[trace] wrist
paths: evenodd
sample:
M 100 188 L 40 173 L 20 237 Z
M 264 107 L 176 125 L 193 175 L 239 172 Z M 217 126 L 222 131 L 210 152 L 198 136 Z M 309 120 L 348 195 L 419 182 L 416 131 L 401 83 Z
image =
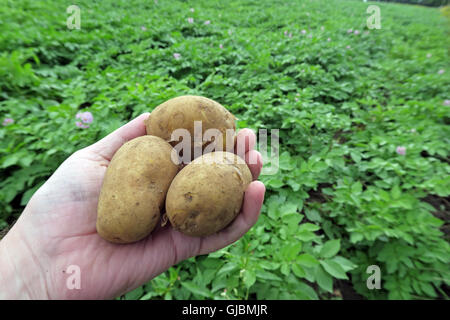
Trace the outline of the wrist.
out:
M 13 227 L 0 242 L 0 299 L 48 299 L 45 278 L 42 274 L 40 266 L 38 265 L 33 257 L 35 256 L 31 251 L 24 238 L 20 236 L 20 228 L 17 222 Z

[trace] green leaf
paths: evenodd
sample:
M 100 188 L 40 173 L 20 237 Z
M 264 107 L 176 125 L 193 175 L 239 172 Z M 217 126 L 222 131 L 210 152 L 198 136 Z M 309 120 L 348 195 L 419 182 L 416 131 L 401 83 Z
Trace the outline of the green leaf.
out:
M 266 280 L 281 281 L 282 279 L 273 273 L 265 270 L 257 270 L 256 273 L 257 278 L 260 279 Z
M 340 240 L 338 239 L 334 239 L 336 240 L 330 240 L 325 243 L 322 248 L 320 252 L 320 256 L 324 258 L 330 258 L 334 256 L 339 252 L 340 248 Z
M 297 263 L 306 267 L 313 267 L 319 264 L 319 262 L 316 258 L 309 254 L 305 253 L 306 254 L 299 255 L 296 260 Z
M 401 191 L 398 185 L 396 185 L 392 188 L 391 193 L 391 195 L 394 200 L 399 199 L 401 195 Z
M 164 294 L 164 299 L 167 300 L 172 300 L 172 295 L 170 291 L 168 292 L 166 292 L 165 296 Z
M 311 241 L 317 237 L 313 232 L 307 231 L 300 231 L 296 233 L 296 236 L 299 240 L 307 242 Z
M 231 272 L 238 269 L 238 265 L 237 264 L 233 262 L 230 262 L 226 264 L 218 271 L 217 275 L 220 276 L 222 274 L 230 273 Z
M 337 262 L 330 260 L 321 260 L 320 263 L 326 271 L 334 277 L 339 279 L 343 279 L 347 280 L 348 278 L 343 269 Z
M 294 259 L 302 249 L 302 243 L 300 242 L 296 242 L 298 243 L 293 243 L 285 245 L 282 249 L 281 247 L 281 253 L 285 259 L 285 260 L 289 261 Z
M 299 223 L 300 223 L 304 216 L 300 214 L 296 213 L 294 214 L 288 214 L 283 216 L 282 219 L 283 224 L 287 226 L 290 231 L 291 232 L 295 234 L 299 227 Z
M 308 231 L 312 232 L 316 231 L 320 229 L 320 227 L 314 224 L 308 223 L 304 223 L 300 226 L 299 230 L 300 232 L 303 231 Z
M 351 232 L 350 235 L 350 242 L 352 243 L 356 243 L 362 241 L 364 238 L 363 234 L 362 234 L 358 232 Z
M 292 270 L 295 275 L 300 278 L 304 278 L 306 275 L 306 273 L 304 269 L 299 265 L 294 263 L 293 265 L 292 263 Z
M 267 186 L 273 188 L 277 189 L 282 187 L 283 185 L 284 187 L 284 182 L 283 184 L 282 180 L 278 179 L 269 179 L 271 180 L 267 181 Z
M 242 273 L 243 281 L 244 285 L 248 288 L 252 286 L 255 283 L 256 279 L 256 275 L 254 271 L 249 269 L 244 269 Z
M 428 295 L 429 297 L 433 297 L 433 298 L 437 296 L 436 292 L 434 288 L 430 283 L 424 282 L 420 282 L 420 287 L 424 293 Z
M 1 165 L 2 168 L 6 168 L 13 165 L 17 164 L 20 159 L 20 154 L 14 154 L 7 157 L 6 158 Z
M 212 282 L 211 292 L 215 292 L 221 289 L 226 288 L 227 284 L 227 278 L 224 276 L 220 277 L 216 277 Z
M 317 300 L 318 298 L 318 297 L 316 293 L 313 288 L 312 288 L 308 285 L 302 282 L 298 284 L 298 287 L 299 291 L 306 295 L 306 297 L 312 300 Z
M 293 191 L 297 191 L 299 190 L 301 185 L 296 181 L 292 179 L 288 179 L 287 182 L 287 184 L 291 187 Z
M 313 209 L 306 209 L 305 207 L 305 214 L 308 220 L 315 222 L 320 222 L 322 221 L 322 217 L 320 215 L 317 210 Z
M 353 160 L 357 163 L 359 163 L 361 161 L 361 157 L 358 153 L 354 152 L 351 152 L 350 155 Z
M 333 289 L 333 280 L 329 273 L 325 272 L 323 268 L 319 265 L 316 270 L 315 277 L 316 281 L 320 287 L 326 291 L 331 293 Z
M 282 264 L 280 268 L 280 272 L 284 275 L 287 276 L 290 274 L 290 266 L 287 264 Z
M 280 215 L 282 216 L 287 214 L 296 213 L 297 213 L 298 204 L 290 202 L 287 203 L 281 206 L 280 211 Z
M 355 269 L 357 266 L 357 265 L 353 263 L 353 262 L 343 257 L 339 256 L 335 256 L 332 260 L 339 264 L 345 272 Z
M 354 183 L 351 188 L 351 192 L 356 195 L 360 194 L 362 191 L 362 184 L 358 181 Z
M 208 290 L 204 288 L 200 288 L 198 285 L 191 281 L 185 281 L 181 283 L 182 286 L 195 295 L 203 296 L 204 297 L 209 298 L 210 296 L 210 294 Z
M 138 299 L 143 295 L 144 291 L 142 286 L 141 286 L 125 294 L 125 299 L 128 300 L 134 300 Z
M 219 258 L 226 254 L 227 252 L 226 248 L 210 253 L 208 256 L 212 258 Z
M 266 260 L 260 260 L 259 262 L 259 266 L 264 269 L 270 270 L 274 270 L 278 268 L 280 264 L 278 263 Z
M 314 164 L 311 169 L 312 172 L 317 173 L 322 171 L 328 168 L 328 166 L 325 162 L 321 161 L 314 163 Z

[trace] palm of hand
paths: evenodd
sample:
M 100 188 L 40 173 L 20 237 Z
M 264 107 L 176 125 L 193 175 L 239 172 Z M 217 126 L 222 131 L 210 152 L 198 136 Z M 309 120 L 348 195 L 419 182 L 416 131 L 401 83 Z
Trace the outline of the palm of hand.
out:
M 217 250 L 237 240 L 256 222 L 264 195 L 264 186 L 258 182 L 253 182 L 246 191 L 242 212 L 229 227 L 215 235 L 203 238 L 190 237 L 177 232 L 169 226 L 159 227 L 147 238 L 136 243 L 127 245 L 112 244 L 100 238 L 96 231 L 97 202 L 103 178 L 112 155 L 124 142 L 138 136 L 145 134 L 143 119 L 149 114 L 144 114 L 95 144 L 75 153 L 65 161 L 45 184 L 33 196 L 17 224 L 18 231 L 21 235 L 20 239 L 29 249 L 44 279 L 44 284 L 48 298 L 114 298 L 141 285 L 164 271 L 174 264 L 189 257 Z M 249 141 L 246 145 L 246 158 L 253 152 L 252 147 L 253 136 L 246 130 L 240 137 Z M 74 288 L 70 284 L 73 279 L 71 266 L 75 266 L 79 272 L 80 289 Z M 249 166 L 256 180 L 262 166 L 259 153 L 257 164 Z

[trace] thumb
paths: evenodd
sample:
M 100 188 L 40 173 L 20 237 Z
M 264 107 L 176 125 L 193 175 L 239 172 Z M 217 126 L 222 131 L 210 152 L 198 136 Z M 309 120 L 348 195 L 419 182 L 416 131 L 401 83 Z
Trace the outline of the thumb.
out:
M 126 124 L 116 130 L 97 142 L 86 148 L 88 151 L 93 152 L 110 161 L 114 154 L 122 145 L 128 141 L 137 137 L 142 136 L 146 134 L 146 130 L 144 121 L 149 117 L 150 113 L 147 112 L 142 114 Z

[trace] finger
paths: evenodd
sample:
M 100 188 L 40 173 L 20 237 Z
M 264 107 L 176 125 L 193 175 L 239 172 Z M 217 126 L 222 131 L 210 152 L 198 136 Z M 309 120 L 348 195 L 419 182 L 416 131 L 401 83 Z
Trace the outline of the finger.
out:
M 258 151 L 254 150 L 250 150 L 250 151 L 246 153 L 245 158 L 246 163 L 252 174 L 253 180 L 257 180 L 261 172 L 263 166 L 263 162 L 261 154 Z
M 110 160 L 114 154 L 123 144 L 132 139 L 146 134 L 144 120 L 147 119 L 150 113 L 144 113 L 139 116 L 116 130 L 102 139 L 87 148 L 90 151 L 94 152 L 98 154 L 104 158 Z
M 263 183 L 259 181 L 253 181 L 248 187 L 245 193 L 242 211 L 236 219 L 227 227 L 223 230 L 213 235 L 203 238 L 199 254 L 206 254 L 220 249 L 238 240 L 257 222 L 261 208 L 264 199 L 265 187 Z
M 244 158 L 246 153 L 250 151 L 251 150 L 253 150 L 256 142 L 256 135 L 251 129 L 245 128 L 241 130 L 240 130 L 237 135 L 235 149 L 235 153 L 242 158 Z

